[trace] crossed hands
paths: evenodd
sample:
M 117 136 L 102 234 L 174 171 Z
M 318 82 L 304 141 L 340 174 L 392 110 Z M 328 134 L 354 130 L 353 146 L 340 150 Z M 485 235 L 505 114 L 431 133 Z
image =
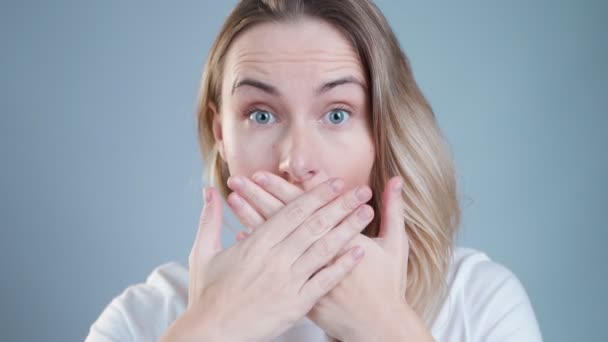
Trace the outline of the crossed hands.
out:
M 332 265 L 338 258 L 355 246 L 362 246 L 365 256 L 342 281 L 318 301 L 306 315 L 329 335 L 342 340 L 378 340 L 381 334 L 388 336 L 379 329 L 397 330 L 404 325 L 404 319 L 414 316 L 415 324 L 421 325 L 421 321 L 407 304 L 405 297 L 406 292 L 409 245 L 404 223 L 404 206 L 402 196 L 402 182 L 399 176 L 388 181 L 383 193 L 379 232 L 378 237 L 370 238 L 361 234 L 357 234 L 345 244 L 337 255 L 328 265 Z M 251 179 L 241 176 L 229 177 L 227 185 L 233 191 L 226 200 L 242 224 L 250 231 L 237 234 L 237 241 L 241 242 L 288 204 L 304 194 L 303 190 L 271 172 L 256 172 Z M 371 199 L 371 191 L 366 185 L 355 190 L 354 194 L 362 204 Z M 374 214 L 370 206 L 363 205 L 358 207 L 357 215 L 369 220 Z M 319 225 L 324 225 L 331 213 L 315 217 Z M 320 253 L 331 253 L 332 247 L 325 244 Z M 357 207 L 351 203 L 345 203 L 342 207 Z M 385 322 L 391 322 L 394 326 L 388 326 Z M 431 334 L 424 328 L 428 338 Z M 353 199 L 346 197 L 343 201 L 348 201 Z
M 432 341 L 433 337 L 405 299 L 409 245 L 404 222 L 404 203 L 402 197 L 402 181 L 398 176 L 389 180 L 382 194 L 379 234 L 373 238 L 360 234 L 376 214 L 367 203 L 372 197 L 371 189 L 365 185 L 344 191 L 344 181 L 335 177 L 305 192 L 277 176 L 267 172 L 259 172 L 252 177 L 253 181 L 241 176 L 231 177 L 227 185 L 235 192 L 228 196 L 228 203 L 250 232 L 238 235 L 238 242 L 223 250 L 220 241 L 222 226 L 222 204 L 218 191 L 211 187 L 204 189 L 205 203 L 201 213 L 197 234 L 189 256 L 188 307 L 172 324 L 160 341 L 218 340 L 243 341 L 267 341 L 275 339 L 305 315 L 330 336 L 343 341 Z M 358 257 L 355 247 L 362 247 Z

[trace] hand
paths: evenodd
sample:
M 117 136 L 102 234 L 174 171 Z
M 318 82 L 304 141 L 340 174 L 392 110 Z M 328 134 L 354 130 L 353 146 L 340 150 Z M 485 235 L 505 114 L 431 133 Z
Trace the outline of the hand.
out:
M 366 257 L 343 281 L 319 301 L 307 316 L 332 337 L 342 340 L 358 339 L 366 336 L 372 340 L 380 340 L 385 337 L 407 338 L 411 339 L 415 336 L 431 336 L 424 324 L 405 301 L 409 247 L 408 239 L 404 227 L 404 207 L 401 195 L 401 180 L 396 176 L 389 181 L 383 193 L 383 205 L 379 236 L 371 239 L 360 234 L 347 243 L 344 248 L 349 248 L 352 244 L 362 245 L 366 252 Z M 228 196 L 228 201 L 239 218 L 251 231 L 283 206 L 304 193 L 298 188 L 275 175 L 265 172 L 254 174 L 255 183 L 242 178 L 240 186 L 235 186 L 234 180 L 229 180 L 229 187 L 237 192 Z M 237 241 L 243 241 L 249 233 L 243 232 L 237 236 Z M 260 175 L 264 175 L 265 181 L 260 181 Z
M 220 243 L 222 216 L 221 202 L 217 191 L 212 188 L 206 189 L 206 202 L 200 218 L 198 232 L 189 256 L 190 274 L 187 310 L 170 328 L 166 335 L 173 338 L 204 339 L 210 336 L 223 340 L 238 341 L 264 341 L 274 339 L 307 313 L 317 301 L 347 275 L 358 261 L 350 251 L 336 260 L 334 265 L 322 269 L 336 254 L 345 241 L 362 230 L 372 217 L 362 219 L 355 213 L 372 211 L 368 205 L 362 204 L 370 198 L 359 201 L 353 191 L 343 193 L 344 181 L 335 179 L 319 185 L 308 193 L 280 209 L 275 216 L 258 227 L 247 240 L 223 250 Z

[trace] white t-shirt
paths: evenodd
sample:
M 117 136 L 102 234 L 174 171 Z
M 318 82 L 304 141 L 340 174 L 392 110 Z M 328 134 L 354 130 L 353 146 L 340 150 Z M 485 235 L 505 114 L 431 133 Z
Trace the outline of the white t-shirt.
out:
M 485 254 L 474 249 L 458 247 L 454 249 L 454 257 L 448 273 L 449 294 L 431 331 L 436 341 L 482 341 L 486 342 L 503 341 L 532 342 L 542 341 L 540 330 L 532 307 L 526 292 L 518 278 L 506 267 L 492 260 Z M 188 268 L 178 262 L 169 262 L 158 267 L 147 277 L 146 282 L 130 286 L 121 294 L 111 301 L 91 327 L 85 342 L 98 341 L 158 341 L 174 320 L 184 312 L 187 306 L 188 286 Z M 278 342 L 320 342 L 329 341 L 327 334 L 306 317 L 304 317 L 273 341 Z

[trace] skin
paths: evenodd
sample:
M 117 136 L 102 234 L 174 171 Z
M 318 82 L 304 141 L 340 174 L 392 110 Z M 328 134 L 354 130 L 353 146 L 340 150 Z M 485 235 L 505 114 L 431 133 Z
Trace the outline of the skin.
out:
M 383 202 L 381 226 L 378 237 L 371 239 L 363 235 L 357 235 L 344 246 L 343 251 L 355 245 L 363 246 L 366 256 L 344 280 L 316 303 L 306 315 L 329 335 L 343 341 L 367 341 L 371 340 L 392 341 L 434 341 L 433 337 L 421 318 L 409 306 L 405 298 L 409 244 L 401 219 L 404 208 L 401 193 L 402 180 L 398 177 L 393 177 L 388 183 L 383 193 Z M 239 194 L 244 199 L 240 205 L 232 207 L 238 218 L 252 230 L 265 222 L 261 214 L 256 212 L 251 205 L 251 198 L 255 198 L 265 210 L 272 211 L 272 201 L 279 200 L 285 203 L 293 203 L 303 192 L 276 175 L 258 171 L 253 177 L 254 181 L 245 180 L 243 185 L 235 188 L 234 194 Z M 242 231 L 237 237 L 238 242 L 245 240 L 250 234 Z
M 227 55 L 223 82 L 221 112 L 214 109 L 213 131 L 221 156 L 227 162 L 231 176 L 227 185 L 234 191 L 228 198 L 228 203 L 244 225 L 252 231 L 269 220 L 287 205 L 331 177 L 344 179 L 347 190 L 363 185 L 367 192 L 374 159 L 374 149 L 369 119 L 369 98 L 361 62 L 347 40 L 332 26 L 320 20 L 304 18 L 296 22 L 260 24 L 246 31 L 234 41 Z M 315 304 L 307 316 L 331 336 L 345 341 L 386 340 L 431 341 L 432 335 L 404 299 L 409 245 L 403 225 L 403 205 L 401 195 L 401 178 L 393 177 L 385 187 L 379 238 L 372 239 L 360 234 L 344 245 L 342 252 L 358 244 L 365 249 L 365 257 L 343 281 Z M 349 80 L 335 83 L 320 93 L 323 85 L 338 80 Z M 238 236 L 239 243 L 244 240 L 247 234 Z
M 256 170 L 265 170 L 278 175 L 306 192 L 331 177 L 342 177 L 348 189 L 360 185 L 369 185 L 369 179 L 374 160 L 374 146 L 369 121 L 367 87 L 362 66 L 355 52 L 338 31 L 324 22 L 311 19 L 303 19 L 295 23 L 284 24 L 266 23 L 252 27 L 235 40 L 228 52 L 223 79 L 221 112 L 214 115 L 214 133 L 221 156 L 227 162 L 231 175 L 241 175 L 249 179 Z M 233 90 L 234 85 L 247 79 L 262 82 L 274 88 L 274 93 L 246 83 Z M 320 94 L 316 91 L 326 83 L 346 78 L 351 80 L 328 87 Z
M 360 233 L 373 218 L 373 208 L 365 203 L 372 197 L 371 190 L 366 184 L 370 172 L 349 173 L 355 167 L 371 167 L 374 153 L 370 138 L 354 142 L 349 140 L 369 134 L 361 108 L 365 107 L 364 83 L 351 74 L 359 70 L 345 52 L 338 58 L 325 56 L 335 39 L 324 40 L 323 50 L 317 44 L 304 51 L 296 51 L 291 39 L 303 29 L 305 36 L 297 36 L 301 42 L 310 43 L 324 30 L 307 25 L 289 28 L 292 36 L 280 36 L 281 28 L 272 27 L 268 32 L 251 28 L 234 42 L 226 60 L 222 112 L 215 111 L 213 129 L 221 155 L 227 161 L 231 174 L 246 178 L 256 170 L 262 169 L 280 175 L 303 194 L 288 204 L 275 198 L 275 210 L 247 239 L 224 250 L 220 242 L 222 226 L 222 204 L 217 190 L 212 187 L 205 188 L 205 204 L 202 210 L 197 234 L 189 258 L 188 306 L 185 312 L 173 322 L 161 340 L 168 341 L 224 340 L 229 341 L 268 341 L 274 339 L 309 312 L 322 296 L 332 289 L 363 259 L 352 249 L 332 261 L 342 247 L 354 236 Z M 264 107 L 266 119 L 271 118 L 269 125 L 260 125 L 248 119 L 247 109 L 254 105 Z M 340 165 L 334 162 L 350 144 L 363 154 L 358 161 Z M 318 90 L 319 85 L 329 81 L 319 77 L 343 78 L 346 72 L 353 84 L 333 83 Z M 331 125 L 325 118 L 330 111 L 337 119 L 349 118 L 343 125 Z M 275 94 L 258 89 L 259 79 L 272 86 Z M 275 50 L 274 41 L 286 45 L 269 55 L 263 54 L 266 49 Z M 336 115 L 334 108 L 338 104 L 350 109 L 350 116 L 340 109 Z M 261 202 L 260 211 L 268 210 L 266 201 Z M 323 156 L 315 151 L 325 146 Z M 228 185 L 238 186 L 233 177 Z M 237 79 L 241 85 L 232 90 Z M 306 67 L 305 73 L 298 67 Z M 347 336 L 341 333 L 333 336 Z
M 332 178 L 300 196 L 285 206 L 255 230 L 247 239 L 224 250 L 220 242 L 222 223 L 222 204 L 217 190 L 212 187 L 204 188 L 205 205 L 202 210 L 197 234 L 189 258 L 188 306 L 185 312 L 173 322 L 160 341 L 272 341 L 310 311 L 317 301 L 340 282 L 362 258 L 351 251 L 338 258 L 334 264 L 328 265 L 339 248 L 368 224 L 373 216 L 371 206 L 362 203 L 369 200 L 370 192 L 363 198 L 356 197 L 356 191 L 344 191 L 344 182 L 338 178 Z M 369 214 L 361 216 L 361 212 Z

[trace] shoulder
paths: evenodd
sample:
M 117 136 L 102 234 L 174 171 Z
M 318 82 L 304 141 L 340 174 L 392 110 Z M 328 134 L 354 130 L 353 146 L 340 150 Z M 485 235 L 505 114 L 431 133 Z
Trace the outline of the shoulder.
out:
M 448 278 L 454 285 L 459 286 L 464 290 L 475 288 L 484 283 L 488 286 L 487 282 L 498 283 L 505 280 L 518 281 L 514 273 L 504 265 L 491 259 L 486 253 L 472 248 L 462 247 L 456 247 L 454 250 L 452 263 L 449 271 Z
M 188 283 L 188 268 L 179 262 L 168 262 L 157 267 L 151 272 L 144 282 L 129 286 L 106 306 L 97 320 L 91 325 L 87 341 L 122 341 L 157 340 L 168 327 L 185 309 L 187 305 Z
M 536 318 L 524 286 L 518 278 L 511 270 L 501 263 L 494 261 L 485 253 L 471 248 L 458 247 L 454 249 L 452 262 L 447 276 L 448 290 L 448 308 L 444 308 L 443 312 L 444 320 L 459 321 L 465 330 L 463 333 L 473 341 L 542 341 Z

